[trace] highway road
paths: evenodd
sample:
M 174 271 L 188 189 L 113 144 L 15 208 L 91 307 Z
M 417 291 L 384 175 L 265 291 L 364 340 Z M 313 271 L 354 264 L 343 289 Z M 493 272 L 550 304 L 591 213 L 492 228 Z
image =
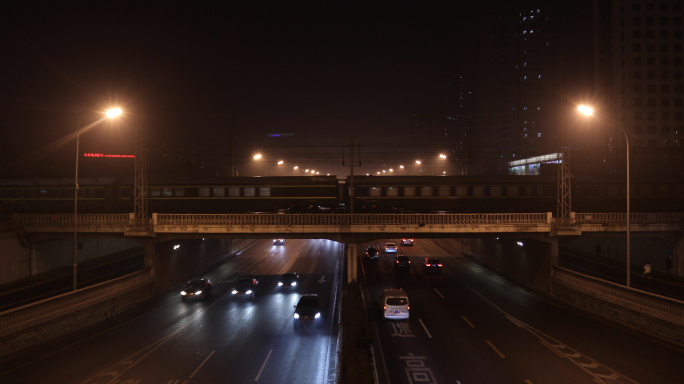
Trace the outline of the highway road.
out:
M 165 383 L 169 384 L 192 383 L 335 383 L 337 367 L 337 322 L 339 303 L 339 279 L 343 264 L 343 245 L 327 240 L 288 240 L 284 246 L 274 246 L 270 240 L 257 242 L 214 270 L 202 276 L 213 281 L 213 294 L 202 301 L 182 301 L 177 289 L 122 315 L 4 358 L 0 362 L 0 383 L 68 383 L 97 384 L 108 383 L 122 384 Z M 293 325 L 294 307 L 303 293 L 317 293 L 323 306 L 321 326 L 294 330 Z M 230 291 L 233 282 L 242 275 L 258 278 L 260 290 L 254 299 L 231 296 Z M 285 290 L 277 286 L 277 279 L 283 272 L 298 272 L 301 276 L 298 288 Z
M 382 254 L 377 263 L 364 263 L 365 281 L 365 298 L 372 324 L 377 334 L 373 352 L 378 363 L 379 383 L 523 383 L 527 384 L 540 383 L 682 383 L 681 363 L 684 359 L 684 350 L 587 317 L 523 288 L 463 256 L 447 241 L 417 239 L 413 247 L 399 247 L 399 254 L 409 256 L 412 262 L 411 273 L 393 271 L 393 254 Z M 409 321 L 381 321 L 378 297 L 386 288 L 403 288 L 409 295 L 411 314 Z M 421 260 L 427 256 L 438 256 L 444 264 L 442 275 L 422 275 Z M 380 249 L 385 240 L 361 245 L 374 245 Z M 400 239 L 389 239 L 399 244 Z
M 273 246 L 270 241 L 260 241 L 203 276 L 213 281 L 213 295 L 203 301 L 181 301 L 178 288 L 122 315 L 0 359 L 0 383 L 165 384 L 220 383 L 332 383 L 336 382 L 339 291 L 343 260 L 343 245 L 329 240 L 288 240 L 284 246 Z M 417 239 L 413 247 L 399 247 L 399 252 L 412 258 L 410 273 L 393 271 L 393 255 L 381 255 L 377 263 L 363 263 L 365 301 L 376 339 L 373 347 L 379 383 L 461 383 L 561 383 L 681 383 L 684 350 L 586 316 L 525 289 L 463 256 L 448 240 Z M 411 299 L 411 318 L 407 321 L 381 322 L 377 298 L 384 288 L 404 288 Z M 324 306 L 322 327 L 293 330 L 293 307 L 302 293 L 318 293 Z M 261 289 L 254 299 L 232 297 L 229 292 L 233 282 L 244 275 L 258 278 Z M 276 284 L 278 275 L 292 270 L 302 275 L 298 290 L 282 291 Z M 419 262 L 426 256 L 438 256 L 444 265 L 441 275 L 423 275 Z M 372 243 L 380 247 L 384 240 Z

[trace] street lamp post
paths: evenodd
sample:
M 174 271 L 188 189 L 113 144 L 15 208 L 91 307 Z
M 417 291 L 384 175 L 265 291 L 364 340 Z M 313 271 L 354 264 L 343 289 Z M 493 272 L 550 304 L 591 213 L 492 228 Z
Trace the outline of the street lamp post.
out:
M 626 287 L 631 287 L 630 249 L 630 166 L 629 143 L 627 134 L 622 125 L 616 122 L 612 122 L 622 130 L 626 144 Z M 593 108 L 582 105 L 577 108 L 579 112 L 588 116 L 593 115 Z
M 77 290 L 77 276 L 78 242 L 77 238 L 78 224 L 78 191 L 79 187 L 78 180 L 79 156 L 80 134 L 102 123 L 104 120 L 114 118 L 122 114 L 122 110 L 118 108 L 114 108 L 107 111 L 105 116 L 98 120 L 84 127 L 77 130 L 76 135 L 76 149 L 75 172 L 74 211 L 74 230 L 73 253 L 73 291 Z

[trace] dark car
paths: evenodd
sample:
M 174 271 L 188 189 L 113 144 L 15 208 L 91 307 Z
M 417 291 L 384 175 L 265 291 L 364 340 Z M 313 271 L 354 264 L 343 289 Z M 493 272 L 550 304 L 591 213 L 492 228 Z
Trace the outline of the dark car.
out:
M 245 296 L 249 297 L 254 298 L 254 297 L 258 291 L 258 285 L 259 283 L 257 279 L 253 278 L 240 278 L 236 283 L 230 293 L 235 296 Z
M 401 245 L 404 246 L 413 246 L 414 240 L 415 239 L 409 238 L 402 238 L 401 241 Z
M 408 269 L 407 270 L 410 268 L 410 264 L 411 262 L 408 256 L 398 256 L 395 260 L 394 268 Z
M 299 278 L 299 274 L 292 272 L 288 272 L 290 273 L 284 273 L 280 278 L 278 282 L 278 287 L 287 288 L 293 288 L 297 286 Z
M 442 269 L 442 264 L 438 258 L 426 258 L 423 262 L 423 273 L 427 274 L 428 273 L 435 273 L 440 274 Z
M 197 279 L 188 282 L 184 285 L 180 293 L 182 300 L 189 298 L 203 299 L 211 294 L 212 284 L 208 279 Z
M 316 325 L 320 322 L 321 316 L 321 307 L 319 303 L 317 294 L 305 294 L 300 297 L 299 301 L 295 307 L 295 311 L 293 317 L 293 323 L 295 330 L 301 325 Z
M 287 240 L 283 239 L 273 239 L 273 245 L 285 245 L 285 241 Z
M 365 254 L 365 259 L 368 260 L 373 261 L 377 261 L 379 257 L 379 252 L 376 247 L 371 246 L 366 249 Z

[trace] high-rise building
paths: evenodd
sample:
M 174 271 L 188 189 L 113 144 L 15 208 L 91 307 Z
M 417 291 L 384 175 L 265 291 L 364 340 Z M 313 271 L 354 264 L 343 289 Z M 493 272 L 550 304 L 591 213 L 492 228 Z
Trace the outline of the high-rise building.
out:
M 494 5 L 483 8 L 481 15 L 479 64 L 481 91 L 478 96 L 480 108 L 478 117 L 480 148 L 483 160 L 480 167 L 483 173 L 507 173 L 506 165 L 508 161 L 547 154 L 557 149 L 558 122 L 553 119 L 551 104 L 558 101 L 549 96 L 551 88 L 549 72 L 551 35 L 551 20 L 550 7 L 543 1 L 532 1 L 514 5 Z
M 620 124 L 627 134 L 632 152 L 631 165 L 635 174 L 682 174 L 684 161 L 682 141 L 684 137 L 684 111 L 683 46 L 682 33 L 684 29 L 682 22 L 684 3 L 680 0 L 596 0 L 594 4 L 596 17 L 594 21 L 595 51 L 595 82 L 599 98 L 602 102 L 600 112 L 612 126 L 613 132 L 611 144 L 624 149 L 623 132 L 615 125 Z

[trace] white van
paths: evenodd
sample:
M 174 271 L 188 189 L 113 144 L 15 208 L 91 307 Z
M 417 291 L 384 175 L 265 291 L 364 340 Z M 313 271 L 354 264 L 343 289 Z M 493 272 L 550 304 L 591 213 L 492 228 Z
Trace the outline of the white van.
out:
M 404 320 L 409 318 L 409 300 L 406 292 L 401 289 L 385 289 L 381 298 L 381 304 L 383 308 L 383 320 Z

